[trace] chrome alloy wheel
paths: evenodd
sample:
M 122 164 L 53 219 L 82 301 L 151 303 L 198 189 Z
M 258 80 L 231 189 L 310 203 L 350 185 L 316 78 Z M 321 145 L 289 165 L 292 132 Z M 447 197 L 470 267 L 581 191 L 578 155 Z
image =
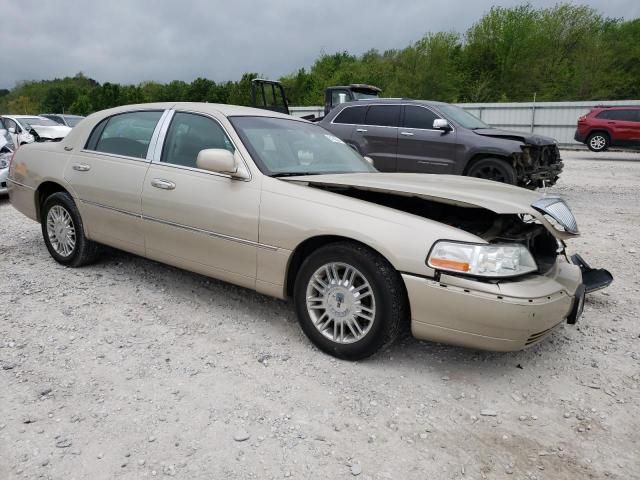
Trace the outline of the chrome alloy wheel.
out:
M 602 150 L 606 145 L 606 139 L 601 135 L 594 135 L 590 140 L 590 146 L 595 150 Z
M 76 235 L 74 223 L 70 215 L 66 209 L 59 205 L 54 205 L 47 214 L 46 225 L 48 238 L 54 250 L 63 257 L 67 257 L 73 253 L 76 243 Z
M 311 276 L 306 289 L 306 305 L 308 313 L 315 327 L 324 336 L 335 343 L 346 344 L 353 343 L 363 338 L 369 331 L 373 325 L 376 311 L 375 299 L 371 285 L 361 272 L 347 264 L 334 262 L 323 265 Z

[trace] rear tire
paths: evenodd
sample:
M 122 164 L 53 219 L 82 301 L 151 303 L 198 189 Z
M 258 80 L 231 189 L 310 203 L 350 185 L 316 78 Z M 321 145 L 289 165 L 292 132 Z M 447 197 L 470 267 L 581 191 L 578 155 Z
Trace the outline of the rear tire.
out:
M 336 357 L 349 360 L 359 360 L 370 356 L 397 339 L 402 323 L 408 320 L 408 304 L 400 275 L 384 258 L 364 246 L 348 242 L 340 242 L 321 247 L 307 258 L 300 267 L 294 288 L 294 299 L 297 316 L 302 329 L 311 341 L 321 350 Z
M 483 158 L 473 163 L 467 172 L 467 176 L 496 181 L 503 183 L 514 185 L 517 183 L 517 176 L 514 168 L 505 161 L 497 158 Z
M 608 134 L 603 132 L 593 132 L 587 139 L 587 146 L 591 151 L 596 152 L 601 152 L 605 151 L 609 148 L 610 144 L 610 139 Z
M 79 267 L 93 262 L 97 257 L 99 245 L 85 237 L 82 218 L 72 198 L 67 192 L 56 192 L 45 199 L 41 211 L 41 227 L 45 244 L 51 256 L 60 264 L 71 267 Z

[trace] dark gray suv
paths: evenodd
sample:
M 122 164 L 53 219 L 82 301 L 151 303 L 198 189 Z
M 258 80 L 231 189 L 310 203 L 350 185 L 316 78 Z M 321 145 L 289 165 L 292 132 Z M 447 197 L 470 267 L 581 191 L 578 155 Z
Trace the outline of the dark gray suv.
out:
M 414 172 L 464 175 L 494 180 L 530 188 L 554 185 L 563 167 L 556 141 L 551 138 L 533 134 L 495 129 L 459 107 L 440 102 L 398 99 L 379 99 L 346 103 L 335 108 L 318 123 L 364 155 L 372 158 L 377 169 L 381 171 Z

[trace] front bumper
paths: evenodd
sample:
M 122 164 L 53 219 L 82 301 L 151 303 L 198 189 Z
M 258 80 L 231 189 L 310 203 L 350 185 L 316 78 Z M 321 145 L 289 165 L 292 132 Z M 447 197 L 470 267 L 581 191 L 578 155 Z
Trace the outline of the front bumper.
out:
M 412 314 L 411 327 L 412 333 L 416 338 L 486 350 L 501 351 L 519 350 L 539 342 L 570 316 L 576 302 L 576 294 L 582 283 L 581 271 L 578 266 L 559 261 L 549 273 L 530 277 L 519 281 L 506 281 L 494 284 L 481 282 L 466 278 L 444 275 L 437 281 L 407 274 L 402 274 L 407 290 Z

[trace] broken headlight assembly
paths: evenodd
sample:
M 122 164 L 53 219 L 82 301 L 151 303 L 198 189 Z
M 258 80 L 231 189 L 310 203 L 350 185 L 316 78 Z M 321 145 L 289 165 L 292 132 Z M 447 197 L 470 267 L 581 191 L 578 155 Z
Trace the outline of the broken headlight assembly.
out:
M 479 244 L 449 241 L 438 241 L 433 246 L 427 260 L 427 265 L 433 269 L 473 276 L 489 278 L 505 278 L 517 276 L 537 271 L 538 267 L 532 255 L 525 246 L 518 244 Z

